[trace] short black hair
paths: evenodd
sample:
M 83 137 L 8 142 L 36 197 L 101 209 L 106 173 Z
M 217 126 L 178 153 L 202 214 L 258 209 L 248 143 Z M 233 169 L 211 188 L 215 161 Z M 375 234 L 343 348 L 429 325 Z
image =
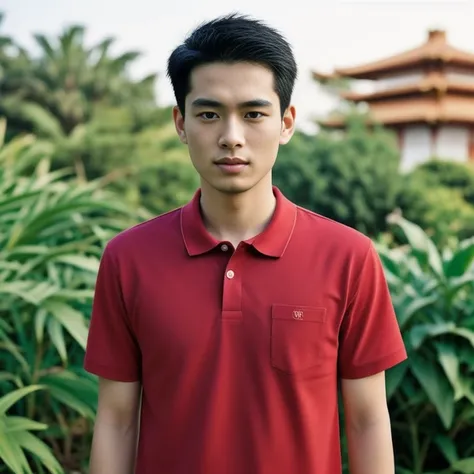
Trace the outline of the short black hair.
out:
M 280 100 L 280 107 L 282 116 L 290 104 L 297 73 L 297 67 L 291 46 L 277 30 L 266 25 L 260 20 L 252 19 L 245 15 L 233 13 L 204 23 L 191 32 L 184 42 L 173 51 L 168 60 L 167 74 L 171 82 L 178 107 L 184 118 L 185 106 L 185 99 L 190 90 L 190 77 L 193 69 L 200 65 L 218 62 L 230 63 L 247 62 L 258 64 L 267 67 L 272 71 L 274 76 L 275 90 Z

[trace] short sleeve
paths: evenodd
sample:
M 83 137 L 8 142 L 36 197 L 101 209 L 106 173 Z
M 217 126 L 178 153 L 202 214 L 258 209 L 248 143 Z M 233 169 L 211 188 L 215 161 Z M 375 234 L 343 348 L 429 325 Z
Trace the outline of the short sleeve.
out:
M 140 351 L 132 329 L 129 317 L 126 310 L 119 272 L 114 257 L 110 248 L 107 246 L 102 256 L 97 277 L 90 324 L 84 362 L 84 368 L 89 372 L 107 379 L 127 382 L 138 381 L 140 377 Z
M 406 350 L 403 341 L 380 259 L 372 243 L 370 243 L 364 262 L 346 311 L 341 326 L 339 341 L 339 357 L 338 362 L 340 377 L 348 379 L 363 378 L 391 368 L 407 358 Z

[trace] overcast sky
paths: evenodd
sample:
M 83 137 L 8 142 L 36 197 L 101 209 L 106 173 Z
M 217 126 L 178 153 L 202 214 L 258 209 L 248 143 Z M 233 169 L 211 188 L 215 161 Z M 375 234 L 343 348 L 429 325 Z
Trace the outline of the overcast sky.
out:
M 248 0 L 135 0 L 126 2 L 122 0 L 83 0 L 75 2 L 63 0 L 0 0 L 0 10 L 6 14 L 1 33 L 11 35 L 27 48 L 33 46 L 32 33 L 39 32 L 55 36 L 67 25 L 78 23 L 87 26 L 87 42 L 94 43 L 109 35 L 117 38 L 116 52 L 133 49 L 144 53 L 133 72 L 137 76 L 151 72 L 159 73 L 158 96 L 161 104 L 175 103 L 172 92 L 164 72 L 168 55 L 190 30 L 201 22 L 221 14 L 237 11 L 257 17 L 278 28 L 292 44 L 299 66 L 300 76 L 295 88 L 294 103 L 298 109 L 300 126 L 312 115 L 322 115 L 333 105 L 329 98 L 321 93 L 310 77 L 311 70 L 316 69 L 327 72 L 338 66 L 350 66 L 369 61 L 413 47 L 425 41 L 428 29 L 433 27 L 446 29 L 449 43 L 474 52 L 474 0 L 292 0 L 288 1 Z

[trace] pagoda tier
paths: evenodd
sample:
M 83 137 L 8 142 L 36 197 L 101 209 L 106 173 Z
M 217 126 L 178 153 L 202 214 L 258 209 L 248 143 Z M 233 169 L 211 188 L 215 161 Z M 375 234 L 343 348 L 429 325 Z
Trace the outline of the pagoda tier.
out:
M 465 126 L 470 126 L 474 125 L 474 96 L 468 98 L 451 95 L 445 95 L 440 97 L 435 95 L 427 95 L 422 97 L 404 98 L 396 100 L 371 102 L 368 118 L 369 124 L 374 123 L 382 124 L 388 127 L 396 127 L 397 129 L 401 126 L 408 125 L 425 124 L 433 126 L 442 125 Z M 320 125 L 331 128 L 344 128 L 346 120 L 344 116 L 337 114 L 320 121 Z
M 343 77 L 357 79 L 368 79 L 372 80 L 382 78 L 387 75 L 391 76 L 396 72 L 402 72 L 422 68 L 426 71 L 432 68 L 438 69 L 444 66 L 451 66 L 455 69 L 474 71 L 474 54 L 454 47 L 448 44 L 445 31 L 439 30 L 429 30 L 427 41 L 422 45 L 404 52 L 382 59 L 358 66 L 343 68 L 336 68 L 333 73 L 329 74 L 314 72 L 314 77 L 323 79 Z
M 340 93 L 341 98 L 356 103 L 367 103 L 369 110 L 368 117 L 369 123 L 379 123 L 397 132 L 402 159 L 402 168 L 409 169 L 434 156 L 461 161 L 474 160 L 474 54 L 464 51 L 447 44 L 445 31 L 431 30 L 425 43 L 417 48 L 383 59 L 359 66 L 347 68 L 338 68 L 331 74 L 313 72 L 313 78 L 322 82 L 333 79 L 355 79 L 370 80 L 374 86 L 371 92 L 344 91 Z M 344 128 L 346 118 L 342 115 L 333 115 L 319 122 L 322 126 L 332 128 Z
M 395 85 L 391 88 L 384 87 L 380 87 L 373 92 L 367 93 L 359 93 L 352 91 L 343 91 L 340 96 L 347 100 L 358 102 L 372 102 L 390 98 L 398 98 L 403 99 L 426 94 L 434 93 L 439 96 L 449 94 L 466 96 L 467 97 L 474 97 L 474 74 L 471 82 L 437 72 L 429 72 L 425 75 L 405 84 Z

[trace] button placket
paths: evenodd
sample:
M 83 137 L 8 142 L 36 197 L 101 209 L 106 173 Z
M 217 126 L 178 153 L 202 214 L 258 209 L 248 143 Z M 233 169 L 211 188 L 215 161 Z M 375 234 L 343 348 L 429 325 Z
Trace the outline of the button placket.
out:
M 232 257 L 229 260 L 224 276 L 222 302 L 222 319 L 235 321 L 242 319 L 241 303 L 242 295 L 242 260 L 245 256 L 244 250 L 241 248 L 236 250 Z

